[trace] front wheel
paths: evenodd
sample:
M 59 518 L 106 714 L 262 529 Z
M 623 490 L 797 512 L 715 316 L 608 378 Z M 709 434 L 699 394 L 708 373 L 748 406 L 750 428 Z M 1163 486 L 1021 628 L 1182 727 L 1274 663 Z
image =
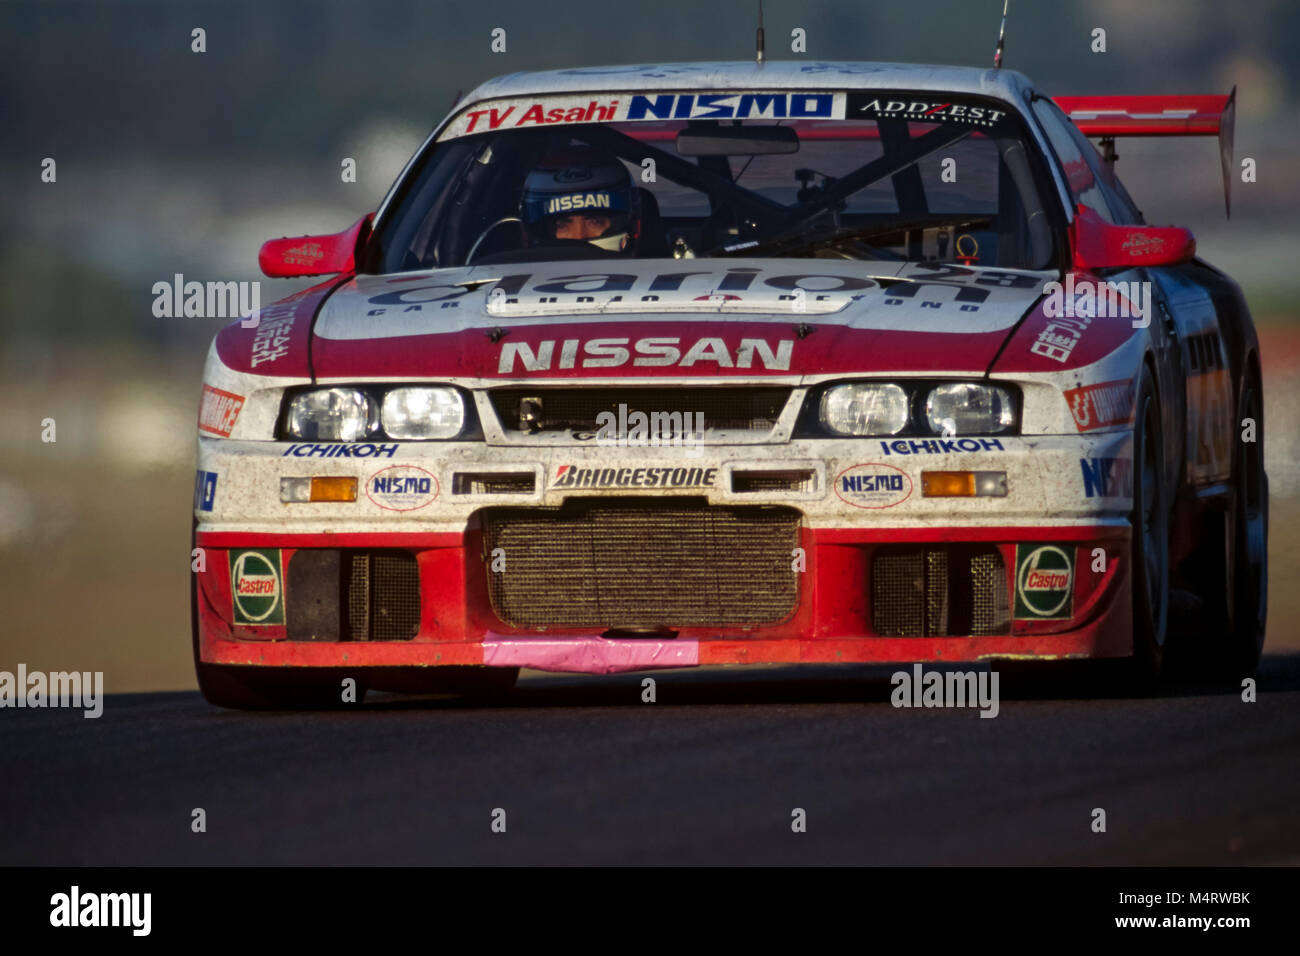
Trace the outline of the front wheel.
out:
M 519 667 L 455 666 L 377 668 L 368 675 L 368 686 L 375 691 L 387 691 L 409 694 L 447 694 L 478 698 L 493 698 L 508 694 L 515 686 L 519 672 Z
M 1149 369 L 1144 366 L 1137 391 L 1133 441 L 1133 509 L 1131 513 L 1132 535 L 1131 551 L 1134 655 L 1128 662 L 1128 678 L 1140 688 L 1148 689 L 1160 679 L 1164 669 L 1169 607 L 1169 505 L 1165 487 L 1160 405 Z
M 339 709 L 359 706 L 364 700 L 367 688 L 363 682 L 351 674 L 320 668 L 275 669 L 206 664 L 198 661 L 196 668 L 200 690 L 208 703 L 225 708 L 248 710 L 316 710 Z

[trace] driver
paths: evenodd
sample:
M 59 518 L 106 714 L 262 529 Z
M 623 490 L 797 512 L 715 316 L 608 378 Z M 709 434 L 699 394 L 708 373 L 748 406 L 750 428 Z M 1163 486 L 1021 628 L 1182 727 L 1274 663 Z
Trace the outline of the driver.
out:
M 639 193 L 624 165 L 613 156 L 589 147 L 575 147 L 547 154 L 526 177 L 519 212 L 531 246 L 551 244 L 559 240 L 584 241 L 606 251 L 631 253 L 641 227 L 641 206 Z

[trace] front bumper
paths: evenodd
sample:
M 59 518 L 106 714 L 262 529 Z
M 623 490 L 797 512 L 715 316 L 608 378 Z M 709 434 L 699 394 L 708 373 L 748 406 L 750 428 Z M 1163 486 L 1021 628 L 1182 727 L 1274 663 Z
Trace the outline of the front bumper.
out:
M 1130 455 L 1131 434 L 1118 432 L 1092 436 L 1005 438 L 988 448 L 853 441 L 799 441 L 767 446 L 706 446 L 692 450 L 631 448 L 527 448 L 461 444 L 387 445 L 361 457 L 335 457 L 323 446 L 200 439 L 200 473 L 216 476 L 214 488 L 196 498 L 197 544 L 204 552 L 205 569 L 196 574 L 198 647 L 202 662 L 275 667 L 414 667 L 482 665 L 599 673 L 650 668 L 754 663 L 889 662 L 1123 657 L 1132 653 L 1129 553 L 1131 500 L 1119 481 L 1102 488 L 1091 462 L 1123 460 Z M 738 626 L 684 626 L 667 619 L 668 633 L 631 636 L 601 627 L 513 626 L 496 612 L 486 584 L 491 556 L 485 550 L 481 517 L 488 508 L 554 508 L 574 501 L 633 501 L 652 507 L 690 499 L 702 507 L 783 506 L 797 513 L 797 597 L 781 620 Z M 287 570 L 302 552 L 411 554 L 418 579 L 418 619 L 408 640 L 357 640 L 317 630 L 309 640 L 291 638 L 286 623 L 252 623 L 234 607 L 232 559 L 250 550 L 278 560 L 284 607 L 299 600 Z M 1000 562 L 1008 620 L 1000 633 L 946 633 L 927 626 L 901 635 L 897 626 L 882 627 L 872 579 L 880 556 L 910 549 L 961 555 L 974 548 Z M 1044 617 L 1023 609 L 1018 578 L 1042 547 L 1070 561 L 1067 610 Z M 922 494 L 922 471 L 963 470 L 1006 472 L 1007 497 L 929 499 Z M 360 491 L 355 502 L 281 503 L 281 478 L 354 475 Z M 409 466 L 396 474 L 428 474 L 437 485 L 422 497 L 369 496 L 375 477 L 395 465 Z M 842 478 L 865 472 L 888 466 L 904 476 L 907 491 L 883 496 L 857 493 Z M 772 470 L 796 476 L 785 489 L 743 480 Z M 671 483 L 668 489 L 646 485 L 651 469 Z M 516 484 L 492 484 L 491 475 L 509 475 Z

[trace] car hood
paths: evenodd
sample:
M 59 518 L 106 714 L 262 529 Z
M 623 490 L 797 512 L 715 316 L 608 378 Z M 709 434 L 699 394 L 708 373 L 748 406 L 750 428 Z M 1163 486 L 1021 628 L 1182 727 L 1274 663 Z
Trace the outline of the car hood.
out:
M 1054 273 L 917 263 L 812 259 L 738 259 L 608 260 L 476 267 L 384 276 L 356 276 L 338 286 L 322 304 L 311 338 L 311 367 L 317 379 L 407 378 L 488 380 L 505 378 L 716 377 L 813 376 L 851 372 L 985 373 L 1016 324 L 1035 303 Z

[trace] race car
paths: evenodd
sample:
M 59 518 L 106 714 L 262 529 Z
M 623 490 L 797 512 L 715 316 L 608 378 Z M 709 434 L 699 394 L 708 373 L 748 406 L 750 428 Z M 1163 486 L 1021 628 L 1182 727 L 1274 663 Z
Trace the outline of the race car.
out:
M 1016 71 L 866 63 L 759 62 L 651 65 L 514 74 L 488 82 L 461 100 L 414 155 L 378 209 L 339 234 L 270 240 L 259 255 L 268 277 L 330 277 L 222 329 L 211 344 L 202 387 L 194 510 L 193 647 L 199 685 L 212 704 L 244 708 L 354 704 L 369 690 L 500 692 L 525 668 L 592 674 L 736 664 L 1111 661 L 1123 680 L 1149 687 L 1178 655 L 1219 676 L 1253 672 L 1265 632 L 1268 502 L 1258 338 L 1238 284 L 1198 257 L 1189 230 L 1148 225 L 1114 172 L 1116 135 L 1219 135 L 1229 168 L 1233 96 L 1049 97 Z

